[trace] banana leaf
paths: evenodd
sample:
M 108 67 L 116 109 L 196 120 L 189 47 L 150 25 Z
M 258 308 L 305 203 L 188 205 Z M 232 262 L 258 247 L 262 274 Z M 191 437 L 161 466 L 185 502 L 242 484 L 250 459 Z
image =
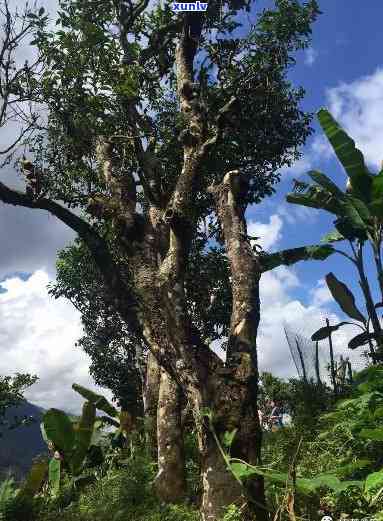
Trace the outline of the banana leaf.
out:
M 341 199 L 346 195 L 331 179 L 321 172 L 314 170 L 308 172 L 308 175 L 318 184 L 327 191 L 331 193 L 338 198 Z
M 372 177 L 365 164 L 363 155 L 360 150 L 356 148 L 355 142 L 348 135 L 326 109 L 320 109 L 317 114 L 319 122 L 323 130 L 339 160 L 345 169 L 350 179 L 353 194 L 367 203 L 371 202 Z
M 334 249 L 331 245 L 325 244 L 320 244 L 318 245 L 314 245 L 295 248 L 284 250 L 271 254 L 265 254 L 260 257 L 261 269 L 262 272 L 268 271 L 282 265 L 291 265 L 303 260 L 324 260 L 336 251 Z
M 338 215 L 341 211 L 340 199 L 332 194 L 332 193 L 316 185 L 310 185 L 305 193 L 294 193 L 294 192 L 287 194 L 286 199 L 289 203 L 296 204 L 318 209 L 323 209 L 333 214 Z
M 379 174 L 373 177 L 372 184 L 372 199 L 369 207 L 373 215 L 381 219 L 383 218 L 383 169 Z
M 91 443 L 96 415 L 96 409 L 95 405 L 87 401 L 83 406 L 82 415 L 80 419 L 78 428 L 75 434 L 75 447 L 69 462 L 73 475 L 78 475 L 81 471 L 86 455 Z
M 65 457 L 69 456 L 74 448 L 75 440 L 75 432 L 71 421 L 64 411 L 56 409 L 49 409 L 43 416 L 43 420 L 46 436 L 50 440 L 52 441 L 56 449 L 63 453 Z
M 344 321 L 335 325 L 327 327 L 327 326 L 323 327 L 319 329 L 311 336 L 311 340 L 314 341 L 319 341 L 329 337 L 331 333 L 336 331 L 337 330 L 343 325 L 352 325 L 352 323 Z
M 324 236 L 321 240 L 322 243 L 331 243 L 345 240 L 346 238 L 336 229 L 335 229 Z
M 326 282 L 331 293 L 333 297 L 342 309 L 349 317 L 354 319 L 365 324 L 366 320 L 362 314 L 357 308 L 355 303 L 355 299 L 351 291 L 347 287 L 347 286 L 336 278 L 334 274 L 330 272 L 330 273 L 326 275 Z
M 87 400 L 95 405 L 97 409 L 104 412 L 112 417 L 119 418 L 119 413 L 117 409 L 103 396 L 96 393 L 91 390 L 79 385 L 74 383 L 72 384 L 72 388 L 81 395 Z
M 348 344 L 348 348 L 351 349 L 355 349 L 368 343 L 369 339 L 372 339 L 376 336 L 372 333 L 364 332 L 362 333 L 357 335 L 350 340 Z
M 49 482 L 53 496 L 59 495 L 58 494 L 60 490 L 61 472 L 61 461 L 60 459 L 52 458 L 49 463 Z

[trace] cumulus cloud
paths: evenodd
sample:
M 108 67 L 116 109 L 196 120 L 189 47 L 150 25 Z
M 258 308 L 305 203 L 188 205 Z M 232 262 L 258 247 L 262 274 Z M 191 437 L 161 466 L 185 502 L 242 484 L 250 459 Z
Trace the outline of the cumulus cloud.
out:
M 90 358 L 80 349 L 73 346 L 82 333 L 80 315 L 66 299 L 55 300 L 49 296 L 46 287 L 49 281 L 49 276 L 44 270 L 38 270 L 26 280 L 18 276 L 7 279 L 0 284 L 6 291 L 0 294 L 0 342 L 2 347 L 1 374 L 12 374 L 16 372 L 26 372 L 37 375 L 40 380 L 26 392 L 26 398 L 44 408 L 55 407 L 70 411 L 79 411 L 84 399 L 71 389 L 71 384 L 75 382 L 99 391 L 88 374 Z M 101 388 L 101 392 L 111 398 L 111 393 Z
M 369 165 L 375 169 L 380 169 L 383 156 L 383 119 L 381 116 L 383 112 L 383 68 L 378 68 L 373 74 L 362 77 L 350 83 L 342 83 L 336 87 L 328 89 L 327 94 L 330 111 L 356 142 L 357 146 L 361 149 Z
M 255 241 L 258 244 L 265 250 L 269 250 L 270 246 L 275 246 L 281 238 L 282 221 L 278 214 L 273 214 L 270 218 L 268 223 L 261 223 L 256 221 L 250 220 L 248 223 L 248 235 L 255 237 L 259 237 L 259 239 Z

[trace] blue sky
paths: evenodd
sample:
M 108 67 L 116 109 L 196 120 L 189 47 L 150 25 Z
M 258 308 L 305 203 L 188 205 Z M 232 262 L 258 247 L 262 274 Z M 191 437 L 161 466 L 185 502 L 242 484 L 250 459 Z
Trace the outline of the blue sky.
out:
M 1 348 L 0 373 L 27 372 L 38 375 L 40 379 L 26 395 L 31 401 L 41 406 L 77 410 L 83 401 L 70 389 L 73 382 L 95 388 L 88 373 L 89 358 L 73 345 L 82 333 L 80 316 L 68 301 L 50 299 L 45 286 L 55 277 L 55 253 L 71 242 L 75 236 L 69 229 L 46 213 L 0 205 L 0 241 L 2 248 L 0 259 L 0 344 Z M 290 79 L 297 85 L 301 85 L 307 90 L 302 105 L 305 110 L 313 112 L 326 105 L 355 140 L 365 155 L 369 165 L 375 172 L 383 156 L 383 65 L 381 57 L 381 25 L 383 18 L 383 3 L 377 0 L 358 2 L 350 0 L 323 0 L 318 3 L 323 13 L 314 26 L 312 48 L 297 55 L 297 65 L 290 71 Z M 260 368 L 285 377 L 296 375 L 283 332 L 284 323 L 308 335 L 321 326 L 328 315 L 333 323 L 343 317 L 323 283 L 325 274 L 332 271 L 359 294 L 353 268 L 343 257 L 333 256 L 328 261 L 300 263 L 294 267 L 275 270 L 264 275 L 261 282 L 262 315 L 258 343 Z M 284 171 L 276 194 L 248 212 L 250 235 L 261 236 L 261 244 L 270 251 L 319 242 L 320 238 L 332 228 L 332 219 L 330 215 L 287 204 L 284 197 L 291 189 L 293 177 L 304 178 L 305 172 L 313 168 L 323 171 L 341 186 L 345 185 L 346 177 L 314 120 L 315 132 L 303 150 L 303 158 L 290 169 Z M 340 331 L 333 337 L 337 355 L 345 351 L 346 342 L 356 333 L 352 329 Z M 2 173 L 3 179 L 12 186 L 17 186 L 15 173 L 9 170 Z M 44 0 L 46 6 L 51 13 L 56 0 Z M 15 0 L 15 4 L 21 6 L 25 1 Z M 258 5 L 262 8 L 266 3 L 260 0 Z
M 351 2 L 346 0 L 320 1 L 320 7 L 323 13 L 313 27 L 312 47 L 297 56 L 297 64 L 291 71 L 289 75 L 294 84 L 301 85 L 306 89 L 306 95 L 302 103 L 303 109 L 315 113 L 321 106 L 334 107 L 331 96 L 335 89 L 343 84 L 345 92 L 339 94 L 345 106 L 336 116 L 347 130 L 347 123 L 352 117 L 350 104 L 360 103 L 359 111 L 367 111 L 368 99 L 348 99 L 350 90 L 361 82 L 360 88 L 370 89 L 378 69 L 383 66 L 381 58 L 381 21 L 383 17 L 383 3 L 374 1 L 366 2 Z M 333 154 L 325 148 L 326 142 L 315 117 L 312 125 L 316 131 L 303 149 L 302 165 L 294 166 L 282 175 L 282 180 L 277 189 L 277 194 L 249 212 L 249 219 L 264 220 L 275 212 L 279 214 L 278 207 L 283 203 L 283 209 L 288 212 L 296 211 L 297 207 L 284 203 L 285 194 L 291 190 L 291 177 L 305 178 L 304 172 L 312 168 L 323 171 L 341 186 L 345 185 L 346 175 Z M 328 231 L 333 228 L 331 215 L 309 209 L 298 219 L 291 224 L 285 218 L 277 250 L 316 242 Z M 333 271 L 348 282 L 352 281 L 354 270 L 345 258 L 335 255 L 325 262 L 300 263 L 294 270 L 304 285 L 291 292 L 305 302 L 309 301 L 307 289 L 311 287 L 329 271 Z M 313 143 L 320 143 L 324 148 L 322 156 L 312 150 Z M 367 127 L 366 134 L 360 144 L 357 136 L 350 133 L 364 153 L 363 143 L 369 136 Z M 376 108 L 383 120 L 383 104 L 381 100 Z M 376 163 L 371 164 L 372 154 L 367 154 L 366 159 L 370 159 L 370 167 L 377 171 Z M 383 136 L 373 136 L 377 141 L 383 144 Z M 329 304 L 330 309 L 338 310 L 336 306 Z M 358 288 L 353 284 L 358 293 Z M 383 149 L 381 155 L 383 160 Z

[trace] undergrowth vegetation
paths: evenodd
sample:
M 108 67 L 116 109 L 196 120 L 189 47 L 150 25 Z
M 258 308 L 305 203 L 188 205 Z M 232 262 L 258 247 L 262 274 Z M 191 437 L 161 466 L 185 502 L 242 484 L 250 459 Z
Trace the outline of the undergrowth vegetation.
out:
M 345 396 L 332 399 L 326 386 L 294 381 L 289 385 L 283 384 L 283 389 L 288 400 L 293 418 L 292 424 L 276 432 L 266 431 L 264 435 L 262 471 L 265 477 L 268 502 L 274 520 L 291 521 L 291 503 L 296 521 L 316 521 L 327 515 L 335 519 L 383 519 L 383 368 L 374 366 L 356 375 L 354 383 Z M 63 470 L 60 488 L 57 494 L 53 494 L 46 481 L 33 498 L 24 492 L 23 484 L 19 491 L 11 477 L 2 483 L 0 489 L 0 518 L 4 521 L 123 521 L 198 521 L 200 493 L 198 453 L 194 433 L 190 431 L 185 435 L 186 463 L 188 491 L 184 501 L 177 505 L 162 504 L 153 492 L 152 484 L 157 471 L 157 466 L 146 446 L 144 433 L 138 433 L 124 446 L 109 445 L 102 462 L 85 470 L 95 478 L 83 487 L 74 486 L 70 475 Z M 240 506 L 232 504 L 223 517 L 223 521 L 234 521 L 240 518 Z M 245 483 L 245 463 L 232 468 Z M 247 469 L 248 476 L 254 470 L 250 465 Z

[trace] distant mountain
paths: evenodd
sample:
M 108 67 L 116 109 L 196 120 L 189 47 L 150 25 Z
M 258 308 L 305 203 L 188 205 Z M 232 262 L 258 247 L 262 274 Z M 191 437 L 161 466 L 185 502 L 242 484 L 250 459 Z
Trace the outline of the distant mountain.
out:
M 8 410 L 5 418 L 12 422 L 14 416 L 22 417 L 32 417 L 36 420 L 30 424 L 21 426 L 11 430 L 1 429 L 2 437 L 0 437 L 0 476 L 2 477 L 10 472 L 18 480 L 23 478 L 31 467 L 32 460 L 38 455 L 43 453 L 47 453 L 47 447 L 41 435 L 40 424 L 44 410 L 43 409 L 26 401 L 20 405 Z

